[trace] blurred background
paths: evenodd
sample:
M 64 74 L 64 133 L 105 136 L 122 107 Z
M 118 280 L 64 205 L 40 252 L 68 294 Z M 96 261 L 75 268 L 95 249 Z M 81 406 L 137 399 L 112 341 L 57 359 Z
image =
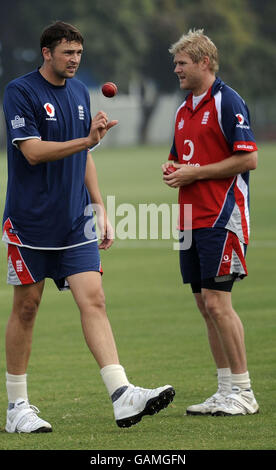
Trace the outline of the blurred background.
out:
M 107 111 L 110 117 L 119 119 L 120 124 L 115 131 L 109 133 L 102 145 L 115 146 L 149 144 L 170 144 L 176 107 L 182 102 L 184 94 L 178 91 L 178 81 L 173 72 L 172 58 L 168 51 L 169 46 L 191 28 L 202 28 L 218 47 L 220 55 L 220 77 L 239 92 L 249 105 L 253 129 L 258 140 L 272 140 L 276 138 L 275 78 L 276 68 L 275 54 L 276 50 L 276 2 L 269 0 L 82 0 L 57 0 L 53 2 L 46 0 L 13 0 L 11 4 L 5 0 L 1 0 L 0 33 L 0 103 L 2 100 L 5 86 L 11 79 L 33 70 L 41 64 L 39 42 L 42 29 L 57 19 L 70 22 L 79 28 L 85 39 L 85 50 L 78 76 L 91 89 L 92 115 L 100 109 Z M 120 92 L 114 99 L 103 98 L 100 90 L 104 81 L 115 81 Z M 0 150 L 5 148 L 5 128 L 1 105 L 0 124 Z

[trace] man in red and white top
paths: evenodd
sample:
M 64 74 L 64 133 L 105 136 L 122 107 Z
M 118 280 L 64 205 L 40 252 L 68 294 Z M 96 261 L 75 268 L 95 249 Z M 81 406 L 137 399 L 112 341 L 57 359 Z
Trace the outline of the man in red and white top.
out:
M 185 208 L 192 207 L 191 224 L 192 233 L 190 248 L 183 244 L 180 250 L 180 265 L 183 282 L 191 284 L 197 305 L 206 322 L 210 346 L 217 369 L 218 379 L 218 389 L 215 394 L 202 403 L 187 407 L 187 414 L 243 415 L 257 413 L 259 408 L 252 391 L 247 365 L 243 328 L 242 324 L 232 305 L 231 292 L 235 280 L 241 279 L 247 275 L 245 255 L 249 239 L 249 171 L 257 167 L 257 146 L 250 125 L 249 111 L 243 99 L 232 89 L 216 76 L 218 69 L 218 54 L 216 46 L 200 29 L 184 35 L 171 47 L 170 52 L 174 58 L 175 72 L 179 79 L 181 89 L 190 91 L 176 113 L 174 139 L 168 162 L 162 166 L 164 175 L 163 180 L 170 187 L 179 189 L 179 220 L 182 239 L 186 237 Z M 173 165 L 173 171 L 168 169 Z

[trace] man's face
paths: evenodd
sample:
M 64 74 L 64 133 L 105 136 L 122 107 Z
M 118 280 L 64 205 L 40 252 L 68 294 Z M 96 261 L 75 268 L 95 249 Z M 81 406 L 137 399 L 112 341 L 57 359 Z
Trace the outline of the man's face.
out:
M 194 63 L 188 54 L 183 51 L 175 54 L 174 59 L 174 63 L 175 67 L 174 71 L 177 75 L 179 79 L 180 88 L 184 90 L 195 90 L 199 88 L 202 82 L 202 71 L 201 62 L 197 63 Z
M 72 78 L 76 73 L 80 64 L 83 48 L 82 44 L 74 41 L 70 42 L 66 41 L 66 39 L 62 39 L 62 40 L 55 48 L 52 52 L 49 49 L 46 55 L 48 64 L 51 68 L 52 73 L 61 79 Z

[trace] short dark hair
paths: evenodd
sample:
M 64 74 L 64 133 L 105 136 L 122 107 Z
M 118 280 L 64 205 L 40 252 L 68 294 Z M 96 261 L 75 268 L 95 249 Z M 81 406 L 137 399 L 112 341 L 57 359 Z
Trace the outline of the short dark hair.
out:
M 81 34 L 76 27 L 70 24 L 61 21 L 57 21 L 45 28 L 41 36 L 40 41 L 40 48 L 46 47 L 53 51 L 56 46 L 64 39 L 69 42 L 73 41 L 81 43 L 83 45 L 84 40 Z

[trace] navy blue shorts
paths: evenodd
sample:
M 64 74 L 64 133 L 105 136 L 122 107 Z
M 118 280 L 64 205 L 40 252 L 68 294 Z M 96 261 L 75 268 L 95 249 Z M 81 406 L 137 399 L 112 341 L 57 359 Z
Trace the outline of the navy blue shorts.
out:
M 16 245 L 8 244 L 8 273 L 7 280 L 8 284 L 17 285 L 23 285 L 32 284 L 43 280 L 46 278 L 52 278 L 60 291 L 69 288 L 66 278 L 68 276 L 82 272 L 93 271 L 102 272 L 99 250 L 97 242 L 92 242 L 86 244 L 71 248 L 59 250 L 40 250 L 21 247 Z
M 180 261 L 180 266 L 183 283 L 189 283 L 208 288 L 211 288 L 210 280 L 214 281 L 217 286 L 221 286 L 221 282 L 228 281 L 232 279 L 236 280 L 241 279 L 248 274 L 245 261 L 246 247 L 238 238 L 236 234 L 223 228 L 201 228 L 192 230 L 192 243 L 190 249 L 184 249 L 179 251 Z M 180 242 L 182 240 L 180 232 Z

